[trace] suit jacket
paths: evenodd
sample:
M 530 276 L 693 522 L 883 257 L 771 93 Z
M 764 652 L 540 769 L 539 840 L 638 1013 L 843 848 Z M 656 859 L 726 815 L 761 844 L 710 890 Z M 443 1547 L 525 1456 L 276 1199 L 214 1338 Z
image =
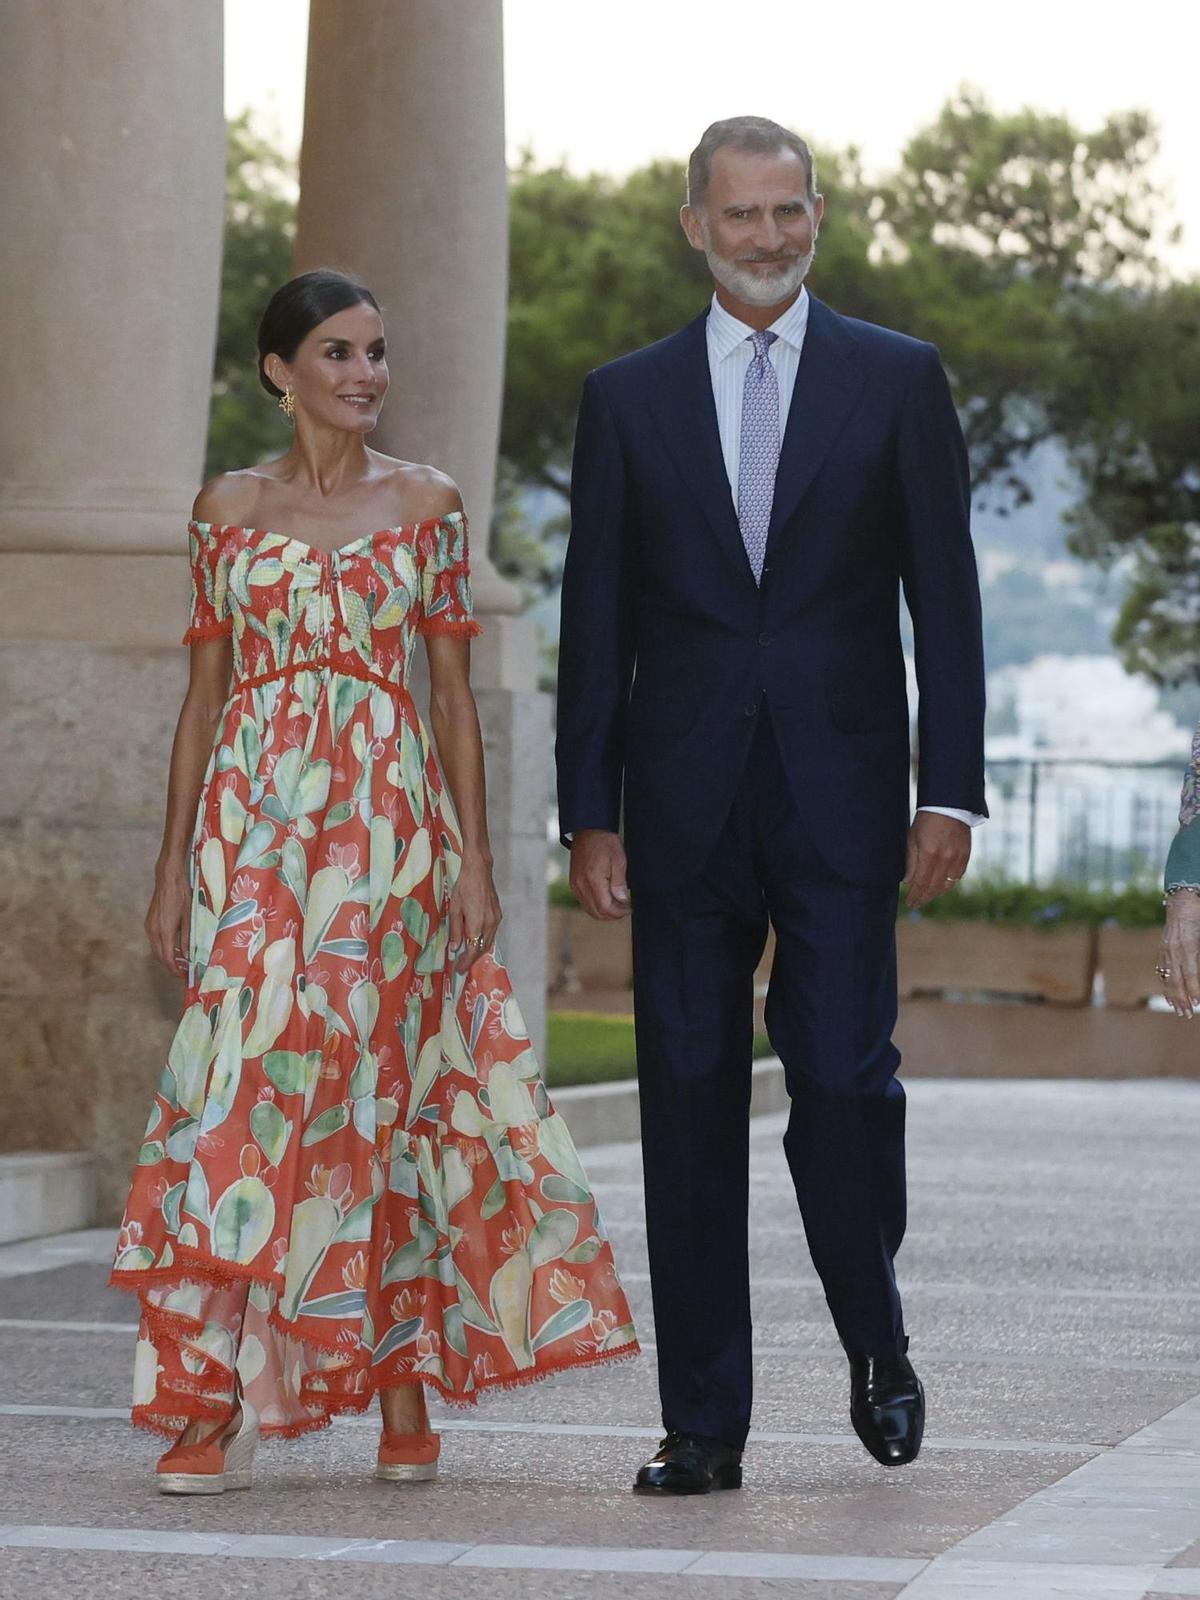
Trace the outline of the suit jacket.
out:
M 861 884 L 897 883 L 903 875 L 909 811 L 909 719 L 899 617 L 901 584 L 913 619 L 919 692 L 919 802 L 986 813 L 983 773 L 984 673 L 978 580 L 969 529 L 969 474 L 963 437 L 936 349 L 929 344 L 836 313 L 814 297 L 782 444 L 761 586 L 755 584 L 724 468 L 707 357 L 706 312 L 674 335 L 591 372 L 584 384 L 574 451 L 570 532 L 563 578 L 556 742 L 560 826 L 564 835 L 590 827 L 617 830 L 623 825 L 631 891 L 675 886 L 703 868 L 735 794 L 758 715 L 769 708 L 794 796 L 819 851 L 840 876 Z

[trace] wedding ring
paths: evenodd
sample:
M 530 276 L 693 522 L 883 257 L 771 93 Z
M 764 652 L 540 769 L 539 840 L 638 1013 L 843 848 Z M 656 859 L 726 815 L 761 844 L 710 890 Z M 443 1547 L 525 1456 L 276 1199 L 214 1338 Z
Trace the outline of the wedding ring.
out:
M 482 935 L 471 940 L 472 944 L 478 947 L 483 947 L 486 942 Z

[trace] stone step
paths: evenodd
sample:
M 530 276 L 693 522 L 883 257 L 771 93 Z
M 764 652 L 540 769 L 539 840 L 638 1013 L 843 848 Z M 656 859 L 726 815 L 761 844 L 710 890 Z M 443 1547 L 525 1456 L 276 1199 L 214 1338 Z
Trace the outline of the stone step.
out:
M 0 1155 L 0 1245 L 88 1228 L 94 1220 L 96 1201 L 96 1158 L 87 1152 L 62 1153 L 33 1151 Z

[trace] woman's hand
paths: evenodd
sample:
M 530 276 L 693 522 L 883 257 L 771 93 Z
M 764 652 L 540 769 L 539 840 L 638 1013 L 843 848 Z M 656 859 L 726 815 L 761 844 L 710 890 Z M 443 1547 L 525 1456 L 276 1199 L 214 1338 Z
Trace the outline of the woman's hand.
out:
M 481 857 L 464 856 L 450 903 L 450 942 L 449 951 L 458 972 L 466 972 L 477 958 L 491 947 L 502 918 L 502 911 L 493 880 L 491 862 Z
M 183 866 L 168 868 L 160 866 L 156 870 L 155 888 L 144 922 L 145 930 L 156 959 L 175 976 L 186 977 L 190 942 L 191 892 Z
M 1191 1019 L 1200 1001 L 1200 895 L 1186 889 L 1168 895 L 1166 921 L 1159 960 L 1159 968 L 1165 996 L 1178 1016 Z

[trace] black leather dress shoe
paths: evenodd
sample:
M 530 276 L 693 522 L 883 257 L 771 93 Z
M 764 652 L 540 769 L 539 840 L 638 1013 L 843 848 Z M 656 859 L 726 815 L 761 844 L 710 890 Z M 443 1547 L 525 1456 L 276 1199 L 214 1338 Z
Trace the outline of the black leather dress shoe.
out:
M 857 1435 L 874 1458 L 886 1467 L 911 1463 L 918 1456 L 923 1436 L 925 1415 L 924 1389 L 907 1356 L 875 1357 L 851 1354 L 851 1419 Z
M 656 1455 L 638 1470 L 633 1492 L 645 1495 L 695 1495 L 717 1490 L 741 1488 L 742 1483 L 741 1452 L 717 1440 L 698 1435 L 673 1432 L 666 1435 Z

